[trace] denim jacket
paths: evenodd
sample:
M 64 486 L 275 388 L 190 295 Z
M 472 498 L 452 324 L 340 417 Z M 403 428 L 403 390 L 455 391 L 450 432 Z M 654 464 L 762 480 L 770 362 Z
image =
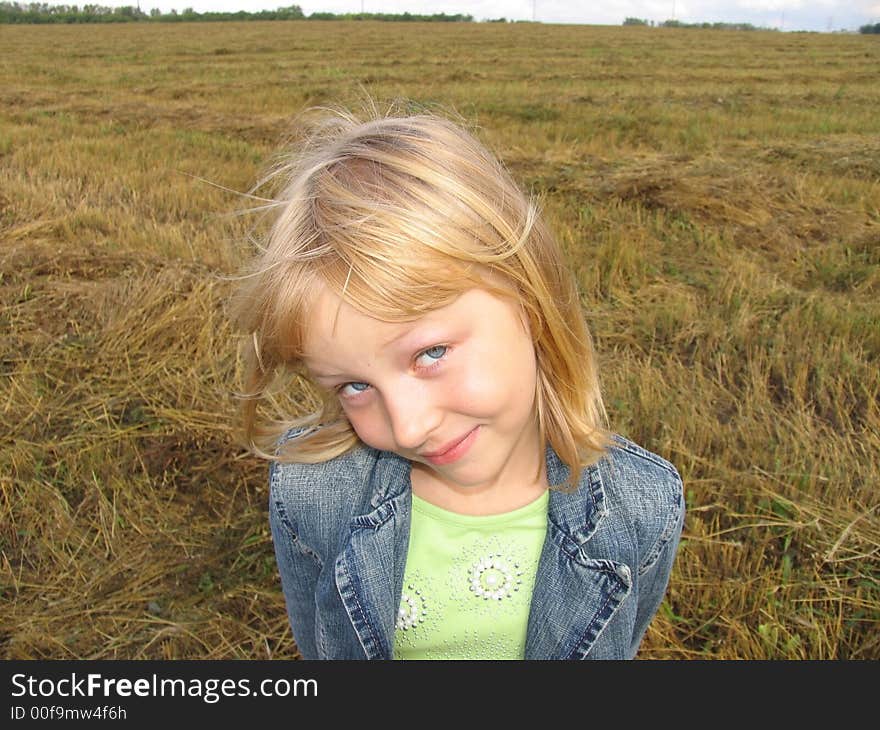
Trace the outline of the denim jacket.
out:
M 539 561 L 527 626 L 525 659 L 632 659 L 665 593 L 683 524 L 684 504 L 681 476 L 668 461 L 617 435 L 614 444 L 597 464 L 583 469 L 577 490 L 569 494 L 551 488 L 548 511 L 548 527 Z M 271 462 L 270 469 L 270 525 L 291 627 L 299 650 L 305 659 L 392 659 L 396 616 L 400 603 L 411 520 L 410 462 L 393 453 L 361 446 L 328 462 L 313 464 Z M 546 462 L 549 484 L 558 484 L 568 479 L 568 469 L 548 444 Z

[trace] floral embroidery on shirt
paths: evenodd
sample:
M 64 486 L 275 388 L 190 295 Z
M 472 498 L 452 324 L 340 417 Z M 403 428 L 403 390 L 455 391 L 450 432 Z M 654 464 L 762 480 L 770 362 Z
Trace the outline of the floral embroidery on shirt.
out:
M 521 659 L 524 655 L 531 598 L 547 527 L 546 512 L 549 494 L 529 505 L 505 515 L 478 517 L 452 514 L 428 504 L 414 503 L 413 520 L 395 631 L 395 658 L 454 659 Z
M 501 600 L 512 596 L 514 591 L 518 591 L 521 583 L 522 572 L 518 563 L 509 560 L 500 553 L 496 554 L 490 554 L 472 565 L 470 575 L 470 590 L 479 597 L 485 599 Z
M 422 641 L 435 629 L 442 610 L 442 603 L 430 578 L 422 575 L 418 570 L 411 574 L 407 573 L 401 596 L 401 601 L 396 620 L 396 641 L 402 644 L 413 646 Z
M 531 581 L 522 582 L 524 577 L 534 579 L 535 565 L 528 566 L 529 558 L 512 545 L 506 545 L 495 537 L 474 540 L 450 562 L 445 576 L 435 576 L 433 580 L 417 571 L 406 572 L 396 624 L 396 643 L 402 648 L 423 647 L 424 658 L 443 659 L 481 658 L 514 659 L 521 658 L 524 638 L 507 633 L 505 621 L 513 620 L 518 608 L 527 612 L 531 597 Z M 488 618 L 501 623 L 496 625 L 497 630 L 486 633 L 472 628 L 439 639 L 440 628 L 452 615 Z
M 495 537 L 485 540 L 475 540 L 453 561 L 448 574 L 447 589 L 458 610 L 483 614 L 504 615 L 512 613 L 530 601 L 531 595 L 530 585 L 523 589 L 523 567 L 529 558 L 512 545 L 505 545 Z

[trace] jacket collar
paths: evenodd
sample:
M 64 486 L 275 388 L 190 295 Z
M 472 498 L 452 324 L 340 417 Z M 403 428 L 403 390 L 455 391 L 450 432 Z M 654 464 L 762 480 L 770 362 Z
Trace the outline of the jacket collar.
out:
M 369 506 L 374 509 L 384 502 L 395 499 L 410 489 L 410 482 L 411 462 L 395 453 L 386 451 L 375 451 L 377 456 L 373 472 L 372 484 L 373 490 Z
M 588 541 L 607 512 L 604 489 L 600 469 L 595 464 L 583 470 L 577 489 L 567 494 L 559 489 L 551 489 L 549 508 L 549 519 L 556 527 L 579 547 Z M 553 448 L 548 444 L 545 454 L 548 482 L 553 485 L 563 484 L 569 479 L 570 470 L 559 458 Z
M 584 658 L 629 591 L 633 582 L 628 568 L 605 559 L 591 557 L 588 543 L 608 513 L 600 467 L 593 465 L 583 470 L 578 488 L 569 494 L 552 488 L 548 508 L 548 525 L 535 583 L 546 588 L 534 593 L 530 609 L 525 654 L 526 659 L 561 659 Z M 392 452 L 377 452 L 371 479 L 370 513 L 352 518 L 350 535 L 335 564 L 336 584 L 367 659 L 391 659 L 396 615 L 401 595 L 409 536 L 411 503 L 410 462 Z M 570 473 L 548 443 L 545 455 L 549 484 L 564 483 Z
M 567 493 L 555 488 L 550 490 L 549 519 L 578 546 L 584 544 L 592 535 L 607 512 L 605 494 L 600 470 L 597 465 L 592 465 L 583 471 L 577 490 Z M 382 504 L 400 497 L 411 488 L 410 480 L 411 462 L 393 452 L 376 451 L 377 456 L 373 472 L 370 506 L 374 510 Z M 545 459 L 548 482 L 552 485 L 564 484 L 569 478 L 570 470 L 560 459 L 553 448 L 548 444 L 545 451 Z

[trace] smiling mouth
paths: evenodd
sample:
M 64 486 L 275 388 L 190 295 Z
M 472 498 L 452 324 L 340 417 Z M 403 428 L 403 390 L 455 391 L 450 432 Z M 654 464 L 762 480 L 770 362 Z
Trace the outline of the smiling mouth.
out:
M 440 456 L 446 453 L 459 444 L 470 434 L 470 431 L 461 436 L 460 438 L 449 443 L 441 449 L 433 452 L 429 452 L 421 454 L 423 457 L 430 458 Z
M 479 427 L 479 425 L 466 434 L 460 439 L 450 445 L 446 446 L 443 450 L 429 454 L 422 454 L 421 456 L 436 465 L 449 463 L 456 460 L 465 454 L 469 449 L 474 440 Z

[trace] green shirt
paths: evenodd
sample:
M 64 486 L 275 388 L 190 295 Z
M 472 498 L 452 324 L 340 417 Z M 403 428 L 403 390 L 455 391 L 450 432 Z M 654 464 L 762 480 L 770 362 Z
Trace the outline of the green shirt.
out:
M 531 503 L 508 513 L 482 516 L 455 514 L 412 495 L 412 518 L 401 602 L 396 624 L 394 659 L 523 659 L 528 618 L 535 577 L 546 531 L 549 490 L 545 492 Z

